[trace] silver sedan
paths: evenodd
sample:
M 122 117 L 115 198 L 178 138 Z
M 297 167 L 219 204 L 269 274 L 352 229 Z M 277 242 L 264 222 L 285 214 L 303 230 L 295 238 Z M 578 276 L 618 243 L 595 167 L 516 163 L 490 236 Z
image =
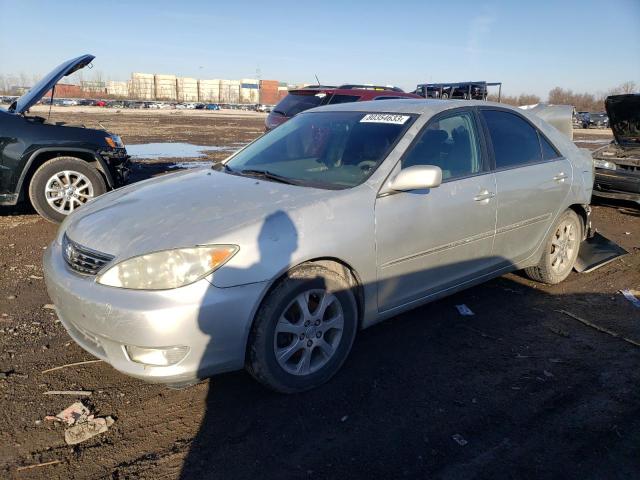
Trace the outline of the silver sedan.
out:
M 47 288 L 67 331 L 82 347 L 124 373 L 150 381 L 184 385 L 221 372 L 245 368 L 259 381 L 280 392 L 297 392 L 315 387 L 330 379 L 346 360 L 358 330 L 417 306 L 516 269 L 524 269 L 532 279 L 557 284 L 569 275 L 589 225 L 589 205 L 593 182 L 592 160 L 556 129 L 530 113 L 499 104 L 434 100 L 388 100 L 329 106 L 307 111 L 262 137 L 217 166 L 168 175 L 129 186 L 97 198 L 65 220 L 44 258 Z

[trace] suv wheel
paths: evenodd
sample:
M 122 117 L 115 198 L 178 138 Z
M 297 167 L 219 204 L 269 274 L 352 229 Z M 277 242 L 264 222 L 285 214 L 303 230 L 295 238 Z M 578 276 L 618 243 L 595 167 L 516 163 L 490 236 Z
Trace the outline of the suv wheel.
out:
M 92 165 L 81 159 L 66 156 L 52 159 L 46 162 L 37 169 L 33 176 L 29 185 L 29 198 L 36 211 L 44 218 L 54 223 L 61 222 L 68 215 L 93 198 L 106 192 L 106 185 L 100 173 Z
M 570 273 L 575 263 L 582 238 L 582 221 L 574 211 L 569 209 L 562 214 L 551 230 L 546 242 L 544 252 L 538 265 L 524 269 L 527 276 L 533 280 L 549 284 L 556 284 L 562 282 Z
M 258 312 L 250 335 L 247 358 L 247 370 L 259 381 L 271 389 L 284 393 L 294 393 L 312 389 L 326 382 L 339 370 L 349 353 L 357 331 L 357 306 L 351 286 L 342 273 L 316 264 L 304 264 L 292 270 L 275 287 L 265 299 Z

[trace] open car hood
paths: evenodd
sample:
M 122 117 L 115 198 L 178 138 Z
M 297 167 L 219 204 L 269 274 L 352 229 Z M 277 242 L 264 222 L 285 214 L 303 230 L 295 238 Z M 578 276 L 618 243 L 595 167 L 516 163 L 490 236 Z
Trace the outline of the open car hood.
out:
M 609 119 L 610 125 L 617 143 L 622 147 L 640 147 L 640 94 L 625 94 L 623 95 L 615 95 L 607 97 L 605 101 L 605 106 Z
M 54 69 L 45 76 L 26 93 L 13 102 L 9 107 L 9 111 L 13 113 L 22 114 L 41 99 L 62 77 L 67 76 L 83 68 L 92 62 L 95 56 L 86 54 L 76 58 L 66 61 Z

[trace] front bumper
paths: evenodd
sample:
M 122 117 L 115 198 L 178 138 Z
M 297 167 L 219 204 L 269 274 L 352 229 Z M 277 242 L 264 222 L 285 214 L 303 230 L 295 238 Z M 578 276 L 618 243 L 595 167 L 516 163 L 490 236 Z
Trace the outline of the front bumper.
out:
M 640 174 L 632 172 L 628 172 L 623 169 L 613 170 L 602 169 L 596 168 L 594 188 L 593 194 L 600 197 L 636 200 L 640 200 Z
M 178 385 L 185 384 L 219 373 L 240 369 L 244 366 L 246 344 L 253 316 L 266 286 L 264 282 L 228 288 L 216 288 L 205 279 L 181 288 L 163 291 L 143 291 L 114 288 L 97 284 L 94 277 L 77 274 L 69 268 L 63 258 L 60 245 L 53 242 L 45 252 L 44 269 L 47 288 L 60 320 L 72 338 L 83 348 L 95 356 L 104 360 L 123 373 L 148 381 Z M 124 345 L 152 348 L 161 348 L 173 346 L 188 346 L 189 350 L 185 357 L 176 364 L 168 366 L 154 366 L 133 362 L 128 355 Z
M 127 153 L 125 148 L 118 148 L 111 150 L 107 150 L 100 152 L 100 156 L 106 161 L 113 179 L 113 183 L 112 187 L 115 188 L 125 185 L 127 183 L 130 170 L 130 157 Z

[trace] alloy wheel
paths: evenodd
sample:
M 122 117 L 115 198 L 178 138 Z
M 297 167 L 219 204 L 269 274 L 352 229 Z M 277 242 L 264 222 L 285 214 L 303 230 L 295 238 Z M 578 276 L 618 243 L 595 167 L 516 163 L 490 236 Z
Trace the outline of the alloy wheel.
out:
M 80 172 L 69 170 L 65 170 L 56 173 L 48 179 L 45 185 L 45 198 L 47 202 L 54 210 L 65 215 L 72 213 L 77 208 L 81 206 L 95 196 L 93 185 L 89 178 Z
M 288 305 L 280 316 L 275 328 L 274 339 L 274 350 L 277 362 L 282 369 L 293 375 L 308 375 L 317 371 L 323 367 L 334 357 L 341 340 L 344 326 L 344 313 L 339 300 L 334 294 L 323 289 L 306 290 L 297 295 Z

